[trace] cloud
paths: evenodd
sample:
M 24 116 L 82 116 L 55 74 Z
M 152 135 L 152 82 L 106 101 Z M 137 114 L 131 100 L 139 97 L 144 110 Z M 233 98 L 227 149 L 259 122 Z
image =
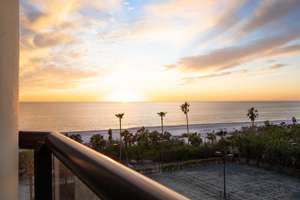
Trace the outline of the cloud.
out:
M 229 29 L 241 21 L 240 17 L 237 16 L 237 12 L 246 4 L 247 0 L 232 0 L 234 1 L 226 2 L 227 4 L 228 2 L 228 7 L 223 12 L 220 16 L 221 16 L 217 21 L 216 25 L 215 26 L 218 30 L 219 31 L 225 31 Z
M 87 0 L 30 0 L 28 4 L 32 4 L 29 8 L 22 3 L 21 11 L 22 9 L 21 19 L 23 23 L 22 25 L 26 26 L 29 29 L 35 31 L 40 31 L 49 28 L 55 28 L 59 27 L 69 21 L 74 21 L 80 14 L 79 12 L 84 9 L 92 8 L 98 11 L 107 11 L 116 9 L 121 6 L 121 0 L 104 0 L 98 1 L 100 0 L 95 1 Z
M 143 43 L 148 42 L 161 42 L 173 45 L 180 45 L 185 44 L 185 42 L 191 39 L 201 30 L 204 30 L 213 25 L 212 19 L 214 16 L 212 12 L 212 7 L 216 4 L 211 1 L 185 0 L 186 1 L 178 0 L 161 2 L 147 3 L 141 8 L 143 12 L 139 16 L 129 23 L 118 20 L 111 24 L 111 26 L 109 30 L 104 29 L 103 31 L 99 31 L 99 37 L 102 42 L 113 42 L 113 43 L 121 41 L 139 42 Z
M 219 73 L 213 73 L 205 75 L 190 77 L 189 77 L 182 79 L 186 82 L 197 81 L 195 80 L 205 79 L 219 77 L 227 76 L 232 74 L 232 72 L 223 72 Z
M 211 73 L 204 75 L 188 77 L 183 78 L 182 80 L 186 83 L 190 83 L 198 80 L 207 79 L 213 78 L 222 77 L 228 76 L 234 74 L 244 74 L 248 73 L 248 70 L 244 69 L 243 70 L 231 71 L 221 72 L 215 73 Z
M 263 38 L 252 41 L 249 44 L 240 46 L 232 46 L 215 50 L 207 54 L 187 57 L 181 58 L 177 64 L 171 64 L 166 67 L 177 67 L 181 68 L 185 70 L 211 70 L 216 71 L 234 67 L 242 63 L 245 63 L 272 54 L 272 50 L 279 48 L 288 43 L 300 37 L 300 28 L 291 29 L 283 34 L 267 37 L 269 36 Z
M 21 0 L 21 9 L 20 18 L 21 22 L 20 41 L 20 73 L 21 77 L 36 70 L 39 71 L 40 66 L 47 66 L 50 64 L 54 64 L 58 66 L 71 66 L 76 67 L 93 65 L 87 60 L 80 60 L 83 54 L 87 53 L 87 48 L 82 41 L 85 40 L 87 35 L 97 28 L 101 27 L 104 23 L 102 19 L 97 19 L 93 16 L 86 16 L 81 13 L 82 9 L 88 8 L 92 8 L 98 11 L 109 12 L 110 10 L 117 9 L 121 4 L 120 0 L 103 0 L 99 1 L 79 0 Z
M 36 34 L 33 40 L 34 43 L 36 47 L 49 47 L 53 46 L 60 45 L 70 44 L 75 42 L 75 38 L 72 36 L 68 34 L 57 32 L 49 32 L 47 33 L 42 33 Z
M 40 18 L 46 15 L 46 14 L 39 10 L 32 10 L 28 13 L 27 17 L 28 21 L 32 23 L 39 19 Z
M 157 41 L 167 43 L 171 45 L 183 46 L 197 38 L 210 29 L 216 27 L 223 30 L 228 29 L 240 20 L 235 14 L 244 4 L 247 0 L 217 1 L 181 0 L 172 0 L 170 1 L 157 2 L 149 4 L 144 7 L 145 12 L 139 20 L 127 26 L 117 26 L 121 29 L 112 31 L 108 34 L 99 33 L 102 40 L 105 35 L 108 38 L 121 38 L 126 40 L 147 41 Z
M 60 89 L 75 88 L 79 86 L 83 81 L 99 76 L 99 72 L 93 70 L 81 69 L 66 67 L 60 67 L 53 65 L 46 65 L 48 66 L 34 68 L 35 70 L 22 76 L 21 77 L 22 84 L 22 88 L 27 88 L 31 90 L 38 89 Z
M 21 15 L 22 21 L 24 26 L 33 31 L 39 31 L 43 30 L 47 28 L 53 28 L 54 26 L 58 26 L 61 23 L 66 20 L 71 13 L 77 9 L 78 9 L 78 5 L 75 0 L 70 0 L 66 1 L 56 0 L 51 1 L 47 0 L 43 1 L 33 0 L 29 2 L 37 8 L 38 9 L 26 11 L 28 10 L 24 10 L 23 15 Z M 27 12 L 31 12 L 32 13 L 27 13 Z M 35 17 L 30 17 L 30 16 L 34 16 Z M 24 9 L 26 8 L 22 8 L 20 9 Z
M 275 49 L 271 52 L 271 55 L 275 56 L 276 55 L 296 54 L 300 52 L 300 44 L 293 44 L 295 45 L 291 45 Z
M 300 1 L 298 0 L 263 0 L 265 1 L 261 1 L 260 6 L 245 24 L 242 28 L 243 33 L 248 33 L 253 31 L 273 22 L 277 22 L 282 18 L 286 16 L 292 12 L 298 9 L 300 9 Z
M 277 69 L 282 68 L 288 65 L 284 64 L 281 64 L 277 63 L 279 64 L 275 64 L 270 67 L 270 69 Z
M 176 20 L 182 19 L 186 19 L 190 20 L 197 19 L 203 22 L 210 22 L 211 25 L 217 24 L 220 26 L 228 25 L 236 23 L 239 19 L 235 15 L 238 10 L 248 1 L 246 0 L 242 0 L 220 1 L 210 1 L 188 0 L 172 0 L 170 1 L 166 1 L 148 5 L 145 8 L 146 13 L 151 16 L 162 19 L 165 18 Z

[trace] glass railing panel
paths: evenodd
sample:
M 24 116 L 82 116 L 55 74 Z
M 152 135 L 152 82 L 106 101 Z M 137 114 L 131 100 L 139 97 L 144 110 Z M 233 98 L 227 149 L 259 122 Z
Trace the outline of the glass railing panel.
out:
M 19 200 L 33 200 L 34 198 L 34 154 L 33 150 L 28 150 L 20 149 L 19 152 L 19 192 L 18 190 L 19 196 Z
M 81 200 L 85 199 L 92 200 L 99 200 L 99 198 L 81 181 L 61 162 L 56 158 L 54 156 L 53 161 L 53 191 L 54 195 L 53 195 L 55 200 Z

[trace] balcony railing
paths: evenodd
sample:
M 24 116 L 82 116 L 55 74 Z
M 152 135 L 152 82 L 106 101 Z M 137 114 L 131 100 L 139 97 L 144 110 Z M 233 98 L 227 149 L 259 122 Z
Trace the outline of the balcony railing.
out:
M 53 198 L 52 184 L 53 162 L 52 156 L 54 156 L 66 166 L 70 170 L 91 190 L 101 199 L 117 199 L 130 199 L 135 200 L 139 199 L 148 200 L 186 200 L 187 198 L 160 184 L 125 166 L 100 153 L 97 152 L 59 133 L 47 132 L 19 132 L 19 147 L 22 149 L 30 149 L 34 150 L 34 194 L 36 200 L 52 200 Z

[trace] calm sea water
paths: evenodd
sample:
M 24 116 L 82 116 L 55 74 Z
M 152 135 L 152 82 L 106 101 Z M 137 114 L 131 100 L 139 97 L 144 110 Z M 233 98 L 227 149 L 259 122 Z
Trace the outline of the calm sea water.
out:
M 185 117 L 179 107 L 182 102 L 171 102 L 155 103 L 151 102 L 135 103 L 99 103 L 20 103 L 20 109 L 19 126 L 21 130 L 41 130 L 64 131 L 74 131 L 101 130 L 118 127 L 118 121 L 114 114 L 124 112 L 123 126 L 126 128 L 130 127 L 151 126 L 160 126 L 160 120 L 156 112 L 164 111 L 168 113 L 165 119 L 165 125 L 181 125 L 185 124 Z M 270 120 L 290 120 L 292 116 L 300 119 L 300 102 L 191 102 L 190 111 L 189 115 L 191 124 L 208 124 L 221 123 L 248 122 L 246 115 L 247 109 L 254 106 L 259 110 L 259 121 Z

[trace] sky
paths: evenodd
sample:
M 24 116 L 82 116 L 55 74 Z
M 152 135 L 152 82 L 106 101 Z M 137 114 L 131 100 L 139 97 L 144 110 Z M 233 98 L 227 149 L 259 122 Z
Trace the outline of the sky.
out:
M 20 0 L 20 101 L 119 101 L 123 102 L 134 101 L 265 101 L 300 100 L 300 0 L 146 0 Z

